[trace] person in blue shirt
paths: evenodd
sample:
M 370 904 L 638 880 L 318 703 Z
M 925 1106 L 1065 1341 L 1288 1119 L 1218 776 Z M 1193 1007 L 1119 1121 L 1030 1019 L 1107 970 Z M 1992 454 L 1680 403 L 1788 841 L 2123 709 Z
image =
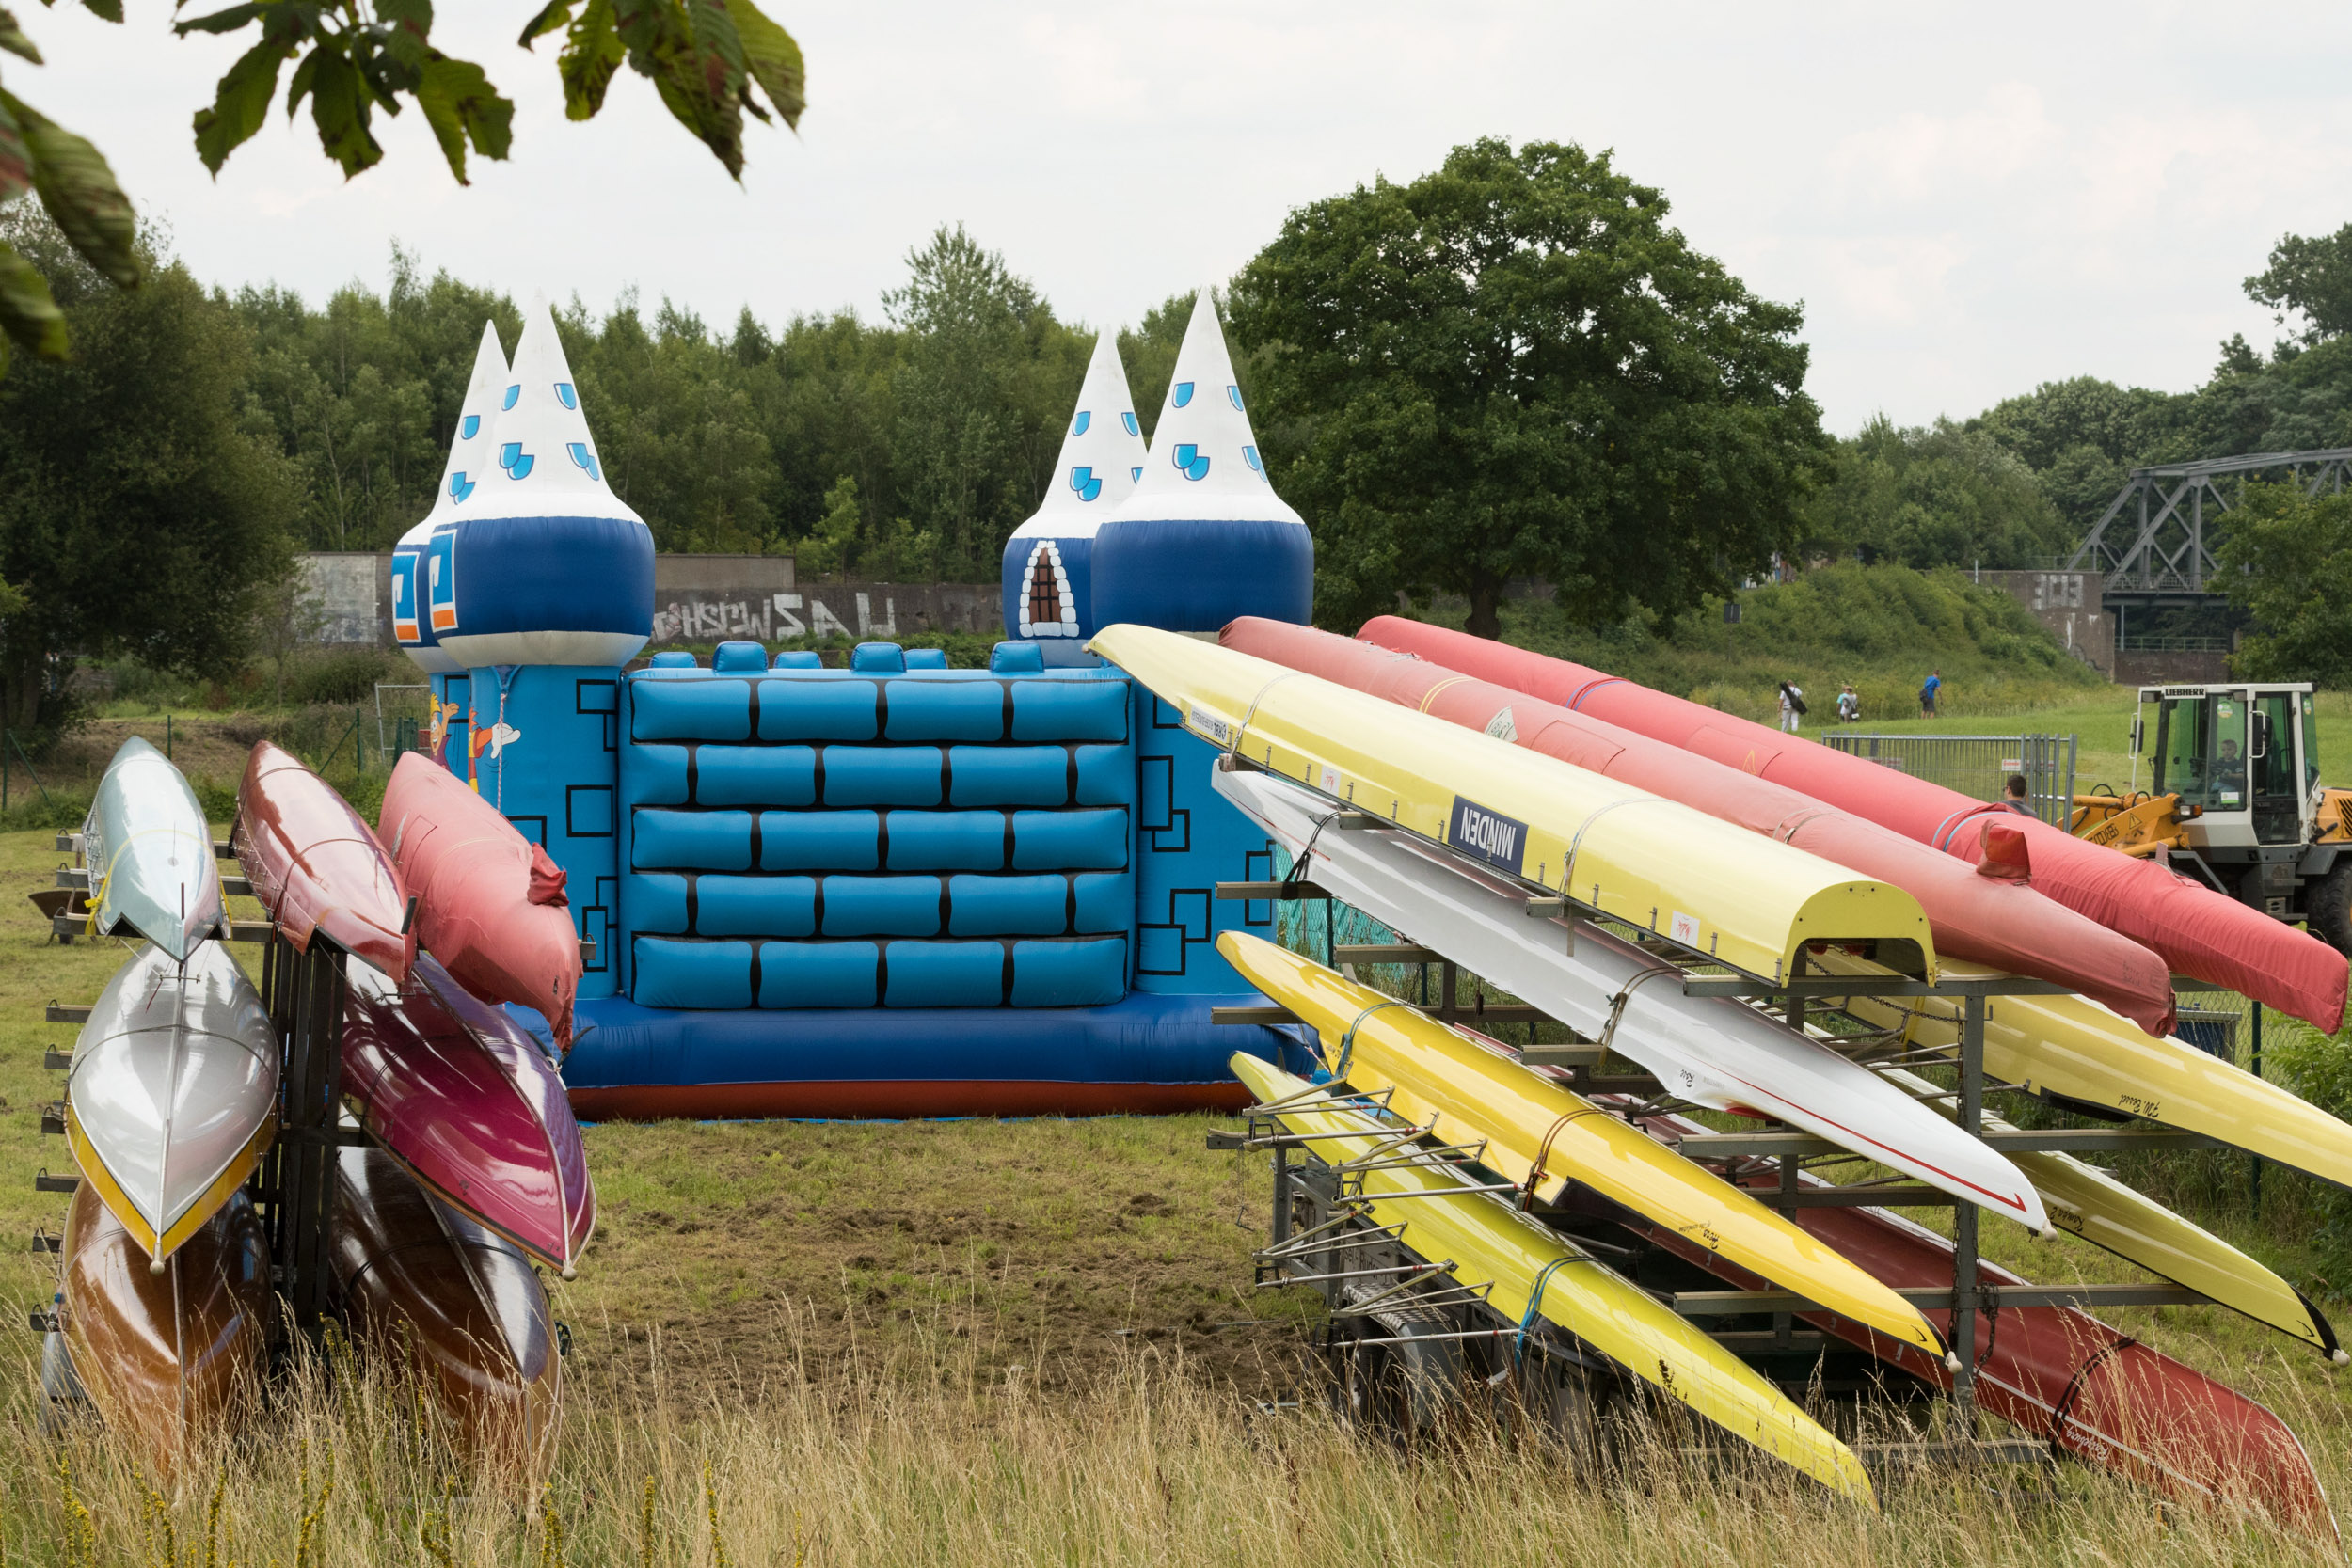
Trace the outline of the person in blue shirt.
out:
M 1921 717 L 1928 719 L 1937 718 L 1941 683 L 1940 669 L 1931 673 L 1923 685 L 1921 695 Z

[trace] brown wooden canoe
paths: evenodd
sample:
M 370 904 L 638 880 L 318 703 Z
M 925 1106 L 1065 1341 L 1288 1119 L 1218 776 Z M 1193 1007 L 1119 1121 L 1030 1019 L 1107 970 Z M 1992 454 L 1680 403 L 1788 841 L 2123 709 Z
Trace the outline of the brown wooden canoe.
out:
M 472 1452 L 515 1462 L 535 1474 L 549 1461 L 560 1407 L 560 1370 L 551 1308 L 539 1277 L 520 1248 L 436 1199 L 390 1156 L 376 1148 L 341 1152 L 335 1198 L 331 1260 L 355 1343 L 391 1359 L 405 1353 L 441 1402 L 458 1441 Z
M 109 1425 L 144 1442 L 159 1473 L 171 1477 L 207 1438 L 234 1425 L 249 1410 L 269 1341 L 277 1329 L 277 1299 L 271 1291 L 266 1243 L 258 1213 L 241 1191 L 168 1258 L 164 1274 L 151 1274 L 148 1256 L 86 1180 L 73 1196 L 61 1243 L 63 1274 L 61 1323 L 80 1382 Z

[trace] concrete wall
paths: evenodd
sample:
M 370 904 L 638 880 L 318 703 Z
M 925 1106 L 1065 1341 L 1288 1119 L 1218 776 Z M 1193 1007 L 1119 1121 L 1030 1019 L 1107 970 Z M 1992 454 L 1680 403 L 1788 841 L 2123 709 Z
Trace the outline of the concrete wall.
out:
M 790 556 L 658 554 L 652 646 L 748 638 L 765 641 L 838 634 L 882 639 L 949 630 L 996 635 L 1001 626 L 1000 591 L 996 584 L 917 584 L 849 581 L 798 582 Z M 390 626 L 390 554 L 369 552 L 315 552 L 299 557 L 298 565 L 323 644 L 397 646 Z
M 2019 599 L 2061 643 L 2081 653 L 2092 666 L 2117 679 L 2113 623 L 2103 607 L 2101 578 L 2094 572 L 1990 570 L 1975 574 L 1979 582 L 2004 589 Z

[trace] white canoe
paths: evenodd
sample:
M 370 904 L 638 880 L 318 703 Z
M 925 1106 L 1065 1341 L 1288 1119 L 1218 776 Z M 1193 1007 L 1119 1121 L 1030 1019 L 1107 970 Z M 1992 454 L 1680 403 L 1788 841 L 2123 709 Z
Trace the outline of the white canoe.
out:
M 158 1264 L 219 1210 L 250 1173 L 275 1130 L 278 1053 L 262 998 L 222 944 L 205 942 L 182 964 L 159 947 L 144 947 L 107 982 L 77 1040 L 68 1075 L 66 1118 L 76 1166 L 151 1259 Z
M 226 914 L 220 878 L 205 814 L 183 775 L 151 744 L 135 736 L 122 743 L 103 778 L 83 832 L 83 856 L 90 877 L 91 930 L 112 935 L 127 927 L 176 958 L 183 958 L 225 926 Z
M 1218 765 L 1216 790 L 1295 854 L 1309 853 L 1302 877 L 1595 1040 L 1608 1035 L 1612 1049 L 1650 1070 L 1674 1095 L 1711 1109 L 1776 1118 L 2041 1231 L 2049 1225 L 2036 1190 L 2010 1162 L 1871 1072 L 1741 1002 L 1685 996 L 1675 968 L 1584 924 L 1568 930 L 1561 921 L 1529 918 L 1524 891 L 1391 830 L 1317 826 L 1338 808 L 1268 774 Z

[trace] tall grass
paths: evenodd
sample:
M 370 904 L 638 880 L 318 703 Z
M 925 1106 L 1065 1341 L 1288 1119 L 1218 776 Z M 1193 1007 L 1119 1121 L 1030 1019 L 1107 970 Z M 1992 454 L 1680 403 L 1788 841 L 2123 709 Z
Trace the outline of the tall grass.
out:
M 311 1568 L 346 1564 L 877 1565 L 952 1563 L 1609 1563 L 2077 1564 L 2340 1561 L 2340 1551 L 2224 1511 L 2160 1504 L 2149 1493 L 2080 1468 L 1914 1469 L 1882 1473 L 1880 1513 L 1845 1503 L 1787 1470 L 1691 1452 L 1707 1433 L 1637 1428 L 1606 1469 L 1511 1422 L 1468 1413 L 1410 1442 L 1341 1425 L 1314 1391 L 1278 1410 L 1208 1386 L 1151 1348 L 1103 1351 L 1075 1393 L 1047 1396 L 1021 1365 L 990 1381 L 949 1340 L 923 1368 L 798 1367 L 768 1387 L 681 1388 L 660 1373 L 658 1355 L 623 1377 L 574 1378 L 560 1460 L 542 1483 L 461 1464 L 420 1413 L 414 1391 L 379 1374 L 302 1375 L 246 1435 L 215 1440 L 176 1483 L 157 1484 L 127 1445 L 87 1424 L 46 1436 L 24 1393 L 0 1443 L 0 1550 L 9 1561 Z M 2314 1408 L 2281 1379 L 2286 1413 L 2314 1443 L 2326 1481 L 2344 1481 L 2343 1412 Z

